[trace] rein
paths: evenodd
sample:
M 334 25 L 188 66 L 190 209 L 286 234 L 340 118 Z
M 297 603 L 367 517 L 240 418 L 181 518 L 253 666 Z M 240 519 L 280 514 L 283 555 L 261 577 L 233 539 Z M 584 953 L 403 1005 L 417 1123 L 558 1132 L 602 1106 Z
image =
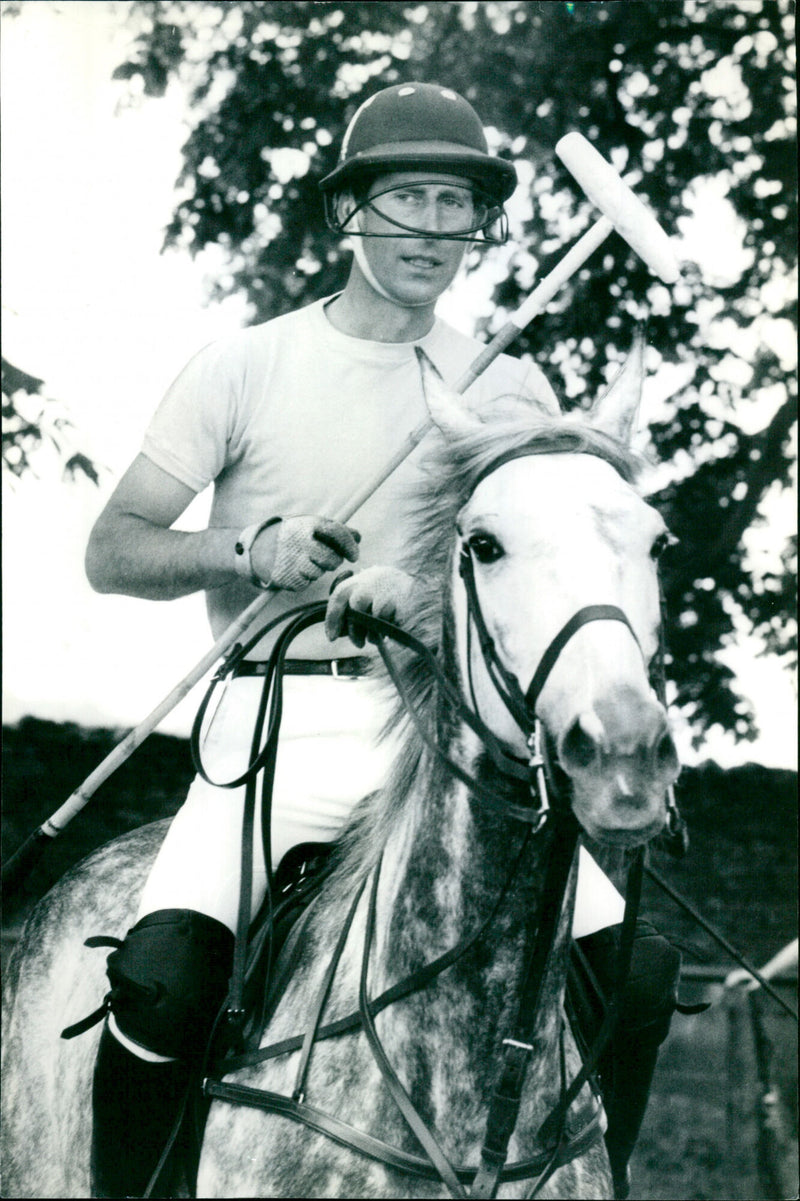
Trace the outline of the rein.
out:
M 541 830 L 550 813 L 537 708 L 538 699 L 564 647 L 585 624 L 602 619 L 624 623 L 640 646 L 625 612 L 613 605 L 585 605 L 563 625 L 546 649 L 525 692 L 499 656 L 481 609 L 471 548 L 465 542 L 460 550 L 459 569 L 467 597 L 468 674 L 474 708 L 470 709 L 445 674 L 437 658 L 417 640 L 389 622 L 361 614 L 350 617 L 374 642 L 424 744 L 482 801 L 529 826 L 526 837 Z M 572 873 L 579 833 L 578 823 L 564 802 L 553 816 L 553 839 L 537 914 L 529 924 L 513 1033 L 502 1042 L 502 1060 L 488 1113 L 480 1165 L 474 1172 L 472 1196 L 493 1198 L 505 1174 L 508 1146 L 516 1125 L 529 1064 L 534 1050 L 534 1031 L 545 981 L 551 964 L 566 889 Z M 385 643 L 386 635 L 423 658 L 459 717 L 477 736 L 500 773 L 528 783 L 533 803 L 523 806 L 502 801 L 447 756 L 414 707 Z M 305 1123 L 356 1150 L 375 1155 L 390 1166 L 397 1161 L 368 1137 L 304 1105 L 305 1078 L 334 976 L 367 880 L 358 889 L 317 997 L 313 1020 L 303 1039 L 297 1081 L 291 1099 L 208 1079 L 204 1085 L 206 1095 L 262 1106 Z M 418 1111 L 387 1057 L 376 1031 L 368 988 L 368 966 L 374 935 L 380 863 L 375 870 L 368 902 L 360 978 L 358 1024 L 366 1038 L 390 1096 L 428 1158 L 424 1161 L 455 1198 L 466 1197 L 462 1184 L 465 1169 L 454 1168 Z M 538 1132 L 547 1149 L 529 1174 L 539 1173 L 531 1195 L 535 1195 L 556 1168 L 579 1153 L 573 1140 L 565 1140 L 567 1112 L 591 1075 L 613 1031 L 617 1006 L 615 997 L 586 1063 L 569 1086 L 566 1082 L 562 1026 L 559 1037 L 562 1069 L 559 1101 Z M 272 776 L 280 708 L 280 671 L 291 636 L 324 615 L 325 603 L 298 617 L 279 639 L 271 657 L 253 745 L 254 762 L 232 786 L 246 781 L 248 794 L 254 793 L 254 775 L 264 763 Z M 528 763 L 509 753 L 479 716 L 472 680 L 471 631 L 475 627 L 483 660 L 494 689 L 524 737 L 530 753 Z M 637 879 L 627 898 L 620 949 L 617 996 L 621 995 L 630 959 L 643 861 L 640 849 L 633 874 Z M 246 944 L 249 889 L 242 888 L 237 944 Z M 264 749 L 257 753 L 268 689 L 273 691 L 268 737 Z M 237 1015 L 243 971 L 241 964 L 234 978 L 229 1014 Z M 243 837 L 244 868 L 249 874 L 253 849 Z M 523 452 L 514 451 L 494 463 L 484 474 Z M 399 985 L 410 992 L 422 984 L 406 980 Z M 596 1107 L 594 1137 L 599 1137 L 600 1106 Z M 455 947 L 451 963 L 464 952 Z
M 219 1073 L 226 1073 L 307 1046 L 315 1041 L 360 1029 L 365 1032 L 390 1092 L 428 1157 L 424 1158 L 400 1150 L 305 1103 L 302 1086 L 308 1062 L 302 1062 L 291 1098 L 266 1090 L 206 1079 L 203 1092 L 208 1096 L 267 1110 L 289 1117 L 355 1151 L 414 1176 L 444 1182 L 453 1197 L 466 1197 L 463 1186 L 473 1184 L 470 1196 L 493 1196 L 478 1186 L 479 1168 L 451 1164 L 426 1126 L 389 1063 L 374 1029 L 374 1018 L 387 1004 L 424 986 L 478 943 L 499 911 L 521 863 L 531 832 L 527 832 L 491 913 L 477 931 L 434 961 L 371 1001 L 367 987 L 367 966 L 374 937 L 375 909 L 380 868 L 376 871 L 370 893 L 362 961 L 358 1012 L 316 1031 L 312 1024 L 303 1039 L 299 1036 L 219 1064 Z M 583 1127 L 564 1144 L 562 1140 L 538 1155 L 516 1163 L 499 1165 L 498 1183 L 543 1177 L 587 1150 L 600 1137 L 602 1109 L 598 1104 Z M 315 1021 L 319 1020 L 331 980 L 364 888 L 365 881 L 358 889 L 314 1007 Z M 561 909 L 561 895 L 567 882 L 564 878 L 556 900 L 549 904 L 557 919 Z M 528 1021 L 530 993 L 523 991 L 519 1011 Z M 529 981 L 536 981 L 537 971 L 530 963 L 526 975 Z M 548 880 L 555 876 L 555 869 L 551 867 Z M 517 1047 L 514 1039 L 505 1040 Z
M 333 1024 L 336 1028 L 320 1027 L 330 988 L 366 882 L 358 889 L 315 1003 L 312 1022 L 304 1036 L 223 1061 L 218 1066 L 218 1075 L 300 1048 L 300 1066 L 291 1098 L 206 1077 L 204 1095 L 281 1113 L 386 1164 L 442 1181 L 453 1197 L 465 1197 L 463 1183 L 473 1182 L 472 1197 L 493 1197 L 502 1181 L 537 1177 L 535 1193 L 558 1167 L 578 1156 L 600 1136 L 602 1107 L 596 1104 L 591 1119 L 577 1135 L 565 1140 L 566 1112 L 590 1075 L 582 1071 L 568 1088 L 563 1071 L 563 1028 L 560 1035 L 562 1063 L 560 1098 L 547 1124 L 547 1149 L 532 1159 L 506 1167 L 507 1148 L 516 1123 L 529 1061 L 534 1050 L 533 1033 L 580 831 L 567 807 L 558 816 L 539 911 L 531 922 L 513 1034 L 503 1041 L 503 1058 L 489 1112 L 479 1168 L 452 1166 L 387 1059 L 374 1024 L 374 1014 L 391 1002 L 423 987 L 463 955 L 485 934 L 513 880 L 529 836 L 541 828 L 549 810 L 541 758 L 533 754 L 528 765 L 505 751 L 480 717 L 465 705 L 433 654 L 421 642 L 385 620 L 359 614 L 357 621 L 373 638 L 423 740 L 474 793 L 498 808 L 497 797 L 446 756 L 411 704 L 384 641 L 387 636 L 424 658 L 461 716 L 479 737 L 497 766 L 516 779 L 526 779 L 538 804 L 522 806 L 503 801 L 499 807 L 505 816 L 526 822 L 530 827 L 517 860 L 490 915 L 479 931 L 373 1001 L 368 994 L 368 962 L 373 941 L 380 866 L 375 871 L 368 905 L 357 1014 Z M 314 1042 L 358 1027 L 365 1035 L 389 1092 L 428 1158 L 409 1156 L 305 1104 L 305 1082 Z M 621 611 L 608 606 L 590 606 L 576 614 L 554 638 L 525 696 L 511 673 L 505 672 L 506 693 L 497 689 L 520 725 L 532 750 L 539 738 L 534 702 L 565 643 L 585 622 L 610 618 L 628 623 Z M 246 782 L 249 790 L 261 765 L 273 766 L 280 713 L 280 670 L 291 638 L 322 617 L 327 606 L 323 603 L 307 607 L 282 634 L 273 651 L 266 674 L 265 691 L 273 689 L 267 744 L 257 753 L 266 702 L 262 700 L 250 768 L 228 787 Z M 244 1014 L 240 1002 L 244 972 L 242 951 L 238 958 L 238 980 L 233 980 L 228 1013 L 237 1019 Z M 486 630 L 472 579 L 469 609 L 480 630 Z M 212 681 L 212 688 L 245 652 L 240 647 Z M 611 1035 L 611 1020 L 595 1050 L 593 1065 Z M 480 643 L 502 668 L 487 632 Z M 193 745 L 199 745 L 199 730 L 208 696 L 193 730 Z M 240 905 L 240 944 L 247 944 Z M 522 708 L 510 683 L 512 679 L 523 702 Z

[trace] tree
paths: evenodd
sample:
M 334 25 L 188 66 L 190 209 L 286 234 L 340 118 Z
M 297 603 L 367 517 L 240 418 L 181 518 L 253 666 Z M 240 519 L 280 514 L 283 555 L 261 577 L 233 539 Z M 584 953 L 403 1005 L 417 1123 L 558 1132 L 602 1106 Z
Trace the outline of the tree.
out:
M 80 473 L 97 486 L 99 479 L 95 463 L 81 451 L 66 447 L 65 438 L 72 424 L 52 398 L 42 396 L 44 381 L 30 375 L 2 358 L 2 469 L 18 478 L 34 470 L 33 461 L 37 451 L 47 442 L 54 448 L 62 463 L 64 475 L 73 479 Z
M 485 332 L 490 334 L 548 264 L 592 219 L 590 206 L 552 151 L 560 136 L 576 127 L 627 175 L 669 232 L 677 232 L 711 186 L 722 211 L 742 223 L 741 263 L 719 280 L 690 264 L 672 291 L 657 283 L 623 240 L 613 237 L 512 348 L 543 364 L 568 405 L 579 405 L 607 379 L 642 319 L 647 319 L 651 368 L 663 363 L 694 365 L 693 377 L 672 398 L 668 417 L 650 430 L 654 455 L 674 471 L 656 500 L 681 541 L 663 569 L 670 649 L 666 668 L 699 737 L 716 722 L 743 738 L 755 738 L 754 718 L 718 655 L 743 624 L 772 654 L 796 655 L 793 615 L 794 549 L 788 546 L 776 571 L 757 571 L 747 560 L 747 535 L 763 518 L 763 501 L 771 489 L 789 486 L 796 389 L 773 337 L 793 326 L 796 219 L 793 10 L 790 0 L 646 0 L 585 4 L 522 2 L 408 4 L 404 3 L 214 2 L 134 0 L 130 11 L 139 28 L 127 60 L 115 73 L 156 97 L 177 77 L 186 87 L 193 119 L 166 244 L 196 253 L 211 243 L 227 248 L 231 271 L 213 285 L 218 296 L 244 290 L 256 320 L 264 320 L 342 287 L 349 259 L 322 221 L 317 182 L 333 166 L 342 131 L 359 102 L 378 87 L 411 78 L 445 82 L 470 98 L 491 130 L 496 150 L 517 162 L 531 202 Z M 773 415 L 755 431 L 748 425 L 755 403 Z

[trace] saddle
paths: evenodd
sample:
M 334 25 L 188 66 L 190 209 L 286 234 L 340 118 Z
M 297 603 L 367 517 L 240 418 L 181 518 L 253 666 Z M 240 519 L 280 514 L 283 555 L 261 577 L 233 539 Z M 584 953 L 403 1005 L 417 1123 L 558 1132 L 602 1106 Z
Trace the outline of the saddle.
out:
M 251 1043 L 259 1038 L 287 987 L 294 967 L 299 933 L 298 923 L 330 874 L 335 860 L 336 843 L 314 843 L 308 842 L 292 847 L 283 858 L 275 875 L 270 904 L 268 898 L 254 920 L 249 939 L 249 964 L 244 983 L 242 998 L 244 1010 L 239 1038 L 232 1031 L 225 1047 L 223 1037 L 213 1048 L 214 1059 L 231 1051 L 236 1043 Z

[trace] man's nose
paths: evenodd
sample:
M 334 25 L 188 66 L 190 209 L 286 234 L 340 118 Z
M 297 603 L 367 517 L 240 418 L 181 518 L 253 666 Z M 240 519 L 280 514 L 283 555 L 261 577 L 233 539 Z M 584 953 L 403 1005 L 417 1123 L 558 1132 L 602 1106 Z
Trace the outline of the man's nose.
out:
M 442 226 L 441 217 L 438 203 L 435 198 L 430 198 L 425 201 L 419 219 L 419 228 L 423 230 L 434 232 L 442 232 Z

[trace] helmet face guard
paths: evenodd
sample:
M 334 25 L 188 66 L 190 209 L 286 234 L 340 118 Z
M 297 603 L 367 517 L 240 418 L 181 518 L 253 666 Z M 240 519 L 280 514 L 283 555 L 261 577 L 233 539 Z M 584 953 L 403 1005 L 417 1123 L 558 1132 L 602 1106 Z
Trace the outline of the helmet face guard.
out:
M 345 133 L 337 166 L 319 183 L 324 195 L 327 225 L 337 233 L 374 237 L 426 238 L 502 245 L 507 240 L 507 220 L 502 206 L 516 188 L 517 176 L 512 163 L 489 153 L 486 135 L 477 113 L 461 95 L 438 85 L 415 82 L 390 86 L 365 99 L 353 117 Z M 396 184 L 365 194 L 382 176 L 419 172 L 415 187 L 443 184 L 442 176 L 463 178 L 460 190 L 470 197 L 470 214 L 460 221 L 426 218 L 425 225 L 414 221 L 412 204 L 407 217 L 391 199 Z M 365 233 L 355 216 L 367 209 L 391 225 L 391 230 Z
M 363 237 L 441 240 L 500 245 L 508 240 L 508 222 L 504 208 L 478 185 L 465 180 L 463 184 L 443 184 L 441 176 L 431 176 L 400 184 L 393 183 L 359 199 L 350 191 L 326 193 L 324 198 L 326 223 L 335 233 Z M 414 224 L 423 206 L 427 209 L 431 207 L 424 196 L 424 189 L 442 187 L 446 196 L 434 200 L 436 211 L 435 224 Z M 370 212 L 392 227 L 384 231 L 365 230 L 357 218 L 364 212 Z

